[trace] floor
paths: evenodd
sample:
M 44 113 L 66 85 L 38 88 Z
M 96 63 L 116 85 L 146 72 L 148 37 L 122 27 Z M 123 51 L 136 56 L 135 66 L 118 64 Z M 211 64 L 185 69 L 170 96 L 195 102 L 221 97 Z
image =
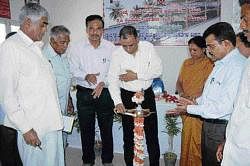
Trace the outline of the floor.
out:
M 68 147 L 66 150 L 66 166 L 81 166 L 82 163 L 81 158 L 81 150 L 79 149 Z M 126 166 L 123 159 L 123 154 L 114 153 L 113 165 L 116 166 Z M 98 155 L 95 162 L 95 166 L 102 166 L 101 160 L 99 155 Z M 146 158 L 144 166 L 149 166 L 148 159 L 149 158 Z M 163 159 L 161 159 L 160 164 L 160 166 L 165 166 L 164 163 Z M 177 160 L 176 166 L 178 166 L 178 162 Z
M 82 166 L 81 153 L 81 149 L 74 148 L 68 147 L 67 146 L 65 155 L 66 161 L 66 166 Z M 113 165 L 116 166 L 126 166 L 123 159 L 123 154 L 114 153 Z M 97 155 L 96 159 L 95 166 L 102 166 L 101 159 L 100 160 L 100 155 Z M 163 159 L 161 159 L 160 162 L 160 166 L 165 166 L 164 163 Z M 148 158 L 146 158 L 145 163 L 144 165 L 147 166 L 149 165 L 148 160 Z M 179 164 L 177 160 L 176 166 L 180 165 Z M 1 166 L 1 162 L 0 165 Z

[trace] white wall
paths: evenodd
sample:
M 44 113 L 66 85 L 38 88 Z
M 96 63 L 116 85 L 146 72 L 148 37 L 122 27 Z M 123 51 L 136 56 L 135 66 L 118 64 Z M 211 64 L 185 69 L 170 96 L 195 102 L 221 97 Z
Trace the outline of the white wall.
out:
M 103 15 L 103 8 L 102 10 L 103 5 L 102 0 L 40 0 L 42 5 L 49 11 L 51 18 L 50 22 L 54 25 L 64 25 L 70 29 L 71 33 L 71 41 L 76 41 L 82 38 L 82 37 L 86 37 L 85 30 L 85 18 L 90 14 L 98 14 Z M 175 84 L 179 71 L 180 66 L 185 58 L 187 58 L 188 54 L 188 50 L 186 46 L 173 46 L 169 47 L 155 47 L 159 55 L 162 59 L 163 63 L 163 79 L 165 84 L 166 90 L 172 93 L 175 91 Z M 221 0 L 222 9 L 221 12 L 221 21 L 226 21 L 233 24 L 233 3 L 235 3 L 239 0 Z M 11 6 L 12 18 L 16 19 L 20 9 L 23 4 L 23 0 L 10 0 Z
M 18 21 L 18 17 L 20 10 L 24 5 L 24 0 L 8 0 L 10 1 L 11 19 L 14 20 Z M 54 13 L 52 12 L 53 7 L 49 4 L 54 1 L 50 0 L 52 1 L 48 0 L 39 0 L 41 1 L 41 5 L 42 5 L 47 9 L 49 13 Z

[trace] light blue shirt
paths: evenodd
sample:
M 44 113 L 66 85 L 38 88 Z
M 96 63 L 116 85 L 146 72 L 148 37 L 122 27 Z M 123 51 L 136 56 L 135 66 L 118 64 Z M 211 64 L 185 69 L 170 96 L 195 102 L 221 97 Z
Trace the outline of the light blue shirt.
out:
M 67 110 L 68 100 L 69 93 L 71 82 L 71 77 L 68 59 L 69 58 L 65 55 L 67 54 L 58 55 L 51 46 L 49 43 L 48 46 L 47 44 L 43 50 L 43 53 L 50 63 L 53 69 L 53 70 L 56 80 L 58 94 L 61 110 L 63 114 L 66 114 Z
M 204 89 L 202 94 L 197 100 L 198 105 L 189 105 L 187 108 L 187 113 L 192 114 L 199 115 L 207 119 L 222 119 L 229 120 L 234 106 L 234 102 L 236 98 L 237 93 L 239 84 L 242 76 L 242 72 L 245 66 L 246 58 L 239 53 L 238 49 L 234 49 L 227 55 L 222 59 L 215 62 L 215 67 L 214 67 L 205 84 Z
M 2 125 L 4 120 L 5 115 L 3 111 L 3 109 L 0 104 L 0 125 Z

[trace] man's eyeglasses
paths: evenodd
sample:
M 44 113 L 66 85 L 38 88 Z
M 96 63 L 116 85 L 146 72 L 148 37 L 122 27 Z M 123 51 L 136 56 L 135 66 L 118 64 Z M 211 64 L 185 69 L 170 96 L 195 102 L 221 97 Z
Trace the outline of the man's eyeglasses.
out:
M 218 44 L 224 41 L 225 40 L 220 40 L 222 41 L 218 41 L 218 43 L 214 44 L 207 44 L 206 47 L 207 50 L 214 50 L 221 44 Z

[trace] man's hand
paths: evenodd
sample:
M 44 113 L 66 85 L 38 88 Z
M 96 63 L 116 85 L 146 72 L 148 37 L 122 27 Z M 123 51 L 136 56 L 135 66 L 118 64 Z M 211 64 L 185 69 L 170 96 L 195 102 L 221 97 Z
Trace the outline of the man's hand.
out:
M 182 115 L 187 113 L 187 106 L 190 105 L 194 105 L 197 103 L 193 100 L 190 100 L 182 97 L 181 96 L 177 102 L 177 108 L 169 110 L 168 110 L 166 114 L 173 115 Z
M 98 73 L 94 74 L 87 74 L 85 78 L 85 80 L 90 84 L 88 85 L 93 85 L 91 84 L 95 85 L 97 82 L 97 76 L 101 75 L 99 74 L 101 73 Z
M 166 114 L 174 116 L 181 115 L 183 115 L 187 113 L 186 109 L 179 108 L 177 105 L 177 108 L 168 110 L 166 113 Z
M 137 73 L 134 72 L 130 70 L 126 70 L 126 73 L 124 74 L 119 75 L 119 80 L 127 82 L 130 81 L 137 80 L 138 78 L 137 77 Z
M 186 110 L 187 112 L 187 106 L 190 105 L 196 105 L 197 103 L 193 100 L 188 99 L 186 98 L 180 97 L 178 101 L 177 102 L 177 109 Z
M 96 97 L 99 98 L 102 92 L 103 88 L 105 85 L 105 83 L 104 82 L 100 82 L 93 91 L 92 93 L 94 100 Z
M 33 129 L 32 129 L 27 132 L 23 134 L 24 139 L 26 143 L 26 144 L 36 147 L 36 146 L 40 146 L 41 144 L 41 142 L 37 135 L 36 131 Z
M 178 101 L 177 102 L 178 107 L 180 104 L 180 106 L 184 106 L 185 104 L 185 106 L 190 105 L 196 105 L 196 102 L 192 99 L 193 100 L 182 97 L 180 97 Z
M 124 113 L 126 110 L 123 104 L 121 103 L 120 103 L 115 106 L 116 112 L 117 113 Z
M 218 162 L 221 162 L 223 158 L 223 151 L 225 142 L 224 142 L 220 144 L 219 144 L 217 148 L 216 157 Z

